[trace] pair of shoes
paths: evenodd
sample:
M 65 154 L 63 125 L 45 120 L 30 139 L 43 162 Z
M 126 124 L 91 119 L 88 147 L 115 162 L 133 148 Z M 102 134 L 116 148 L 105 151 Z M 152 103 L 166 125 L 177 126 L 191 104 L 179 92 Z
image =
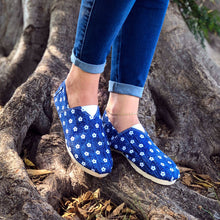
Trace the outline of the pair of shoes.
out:
M 113 164 L 110 147 L 125 156 L 133 168 L 144 177 L 163 185 L 172 185 L 180 176 L 179 171 L 175 163 L 158 148 L 152 141 L 147 133 L 141 125 L 133 126 L 120 133 L 118 133 L 109 120 L 105 111 L 102 119 L 97 105 L 89 106 L 81 106 L 69 109 L 66 91 L 65 80 L 57 90 L 54 96 L 55 105 L 63 128 L 67 149 L 70 156 L 83 170 L 91 175 L 98 177 L 104 177 L 111 172 Z
M 97 105 L 86 106 L 82 106 L 71 108 L 69 108 L 67 96 L 66 91 L 65 80 L 59 87 L 54 96 L 55 105 L 62 125 L 66 144 L 68 152 L 71 158 L 86 172 L 96 177 L 104 177 L 110 173 L 112 169 L 113 164 L 110 147 L 107 141 L 107 138 L 103 127 L 102 120 L 99 109 Z
M 150 138 L 147 132 L 146 132 L 141 124 L 136 125 L 129 128 L 125 130 L 120 133 L 118 133 L 109 120 L 106 111 L 105 111 L 103 115 L 103 123 L 106 134 L 110 145 L 112 149 L 120 153 L 127 158 L 128 161 L 135 170 L 144 177 L 149 179 L 159 184 L 166 185 L 170 185 L 174 183 L 180 176 L 179 170 L 175 163 L 156 146 Z

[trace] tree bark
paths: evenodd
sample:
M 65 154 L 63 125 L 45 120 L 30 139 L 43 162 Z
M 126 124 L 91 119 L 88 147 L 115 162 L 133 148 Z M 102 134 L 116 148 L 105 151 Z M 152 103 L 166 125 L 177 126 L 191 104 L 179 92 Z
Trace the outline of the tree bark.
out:
M 210 215 L 199 207 L 203 207 L 216 217 L 220 211 L 219 201 L 204 196 L 186 186 L 180 181 L 169 187 L 158 185 L 138 175 L 124 158 L 113 152 L 114 166 L 112 173 L 105 178 L 98 179 L 82 172 L 75 163 L 71 161 L 67 153 L 61 126 L 54 106 L 53 95 L 59 85 L 65 78 L 71 66 L 70 57 L 75 35 L 80 0 L 62 0 L 39 1 L 24 0 L 8 1 L 0 0 L 0 94 L 0 102 L 2 106 L 0 113 L 0 218 L 5 219 L 62 219 L 56 211 L 59 205 L 59 200 L 64 196 L 77 195 L 89 189 L 101 188 L 104 197 L 110 198 L 117 203 L 124 201 L 139 213 L 140 219 L 212 219 Z M 139 116 L 142 123 L 156 144 L 175 161 L 178 165 L 192 168 L 200 173 L 209 174 L 216 182 L 219 178 L 219 170 L 211 158 L 220 156 L 220 67 L 200 45 L 189 31 L 175 4 L 171 2 L 168 9 L 163 27 L 151 67 L 143 97 L 140 102 Z M 34 185 L 28 175 L 21 157 L 25 150 L 39 169 L 46 169 L 54 171 L 38 185 Z M 99 104 L 103 111 L 108 97 L 107 86 L 110 69 L 110 55 L 106 67 L 100 81 Z

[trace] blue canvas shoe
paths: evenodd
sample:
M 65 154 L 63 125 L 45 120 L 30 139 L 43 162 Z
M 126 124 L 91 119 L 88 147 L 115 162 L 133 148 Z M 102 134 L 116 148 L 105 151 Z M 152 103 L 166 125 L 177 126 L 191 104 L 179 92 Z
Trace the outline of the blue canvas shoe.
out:
M 83 170 L 91 175 L 98 177 L 104 177 L 110 173 L 112 168 L 113 163 L 112 159 L 109 145 L 103 127 L 99 109 L 97 105 L 82 106 L 71 108 L 69 108 L 68 103 L 66 92 L 65 81 L 60 85 L 54 96 L 55 105 L 62 125 L 66 144 L 68 152 L 71 158 L 78 163 L 78 164 Z
M 133 168 L 144 177 L 149 179 L 159 184 L 166 185 L 170 185 L 174 183 L 180 176 L 179 170 L 174 162 L 157 147 L 150 138 L 147 132 L 146 132 L 141 124 L 135 125 L 127 129 L 120 133 L 118 133 L 109 120 L 107 116 L 106 112 L 104 112 L 103 119 L 103 123 L 105 131 L 112 149 L 120 153 L 126 157 Z

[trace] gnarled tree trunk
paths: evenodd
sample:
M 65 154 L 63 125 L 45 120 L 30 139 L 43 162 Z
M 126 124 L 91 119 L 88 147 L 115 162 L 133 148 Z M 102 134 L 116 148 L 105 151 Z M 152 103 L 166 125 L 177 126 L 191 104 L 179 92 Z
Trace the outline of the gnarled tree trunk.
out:
M 0 102 L 2 106 L 0 113 L 0 218 L 5 219 L 62 219 L 56 211 L 58 207 L 60 198 L 73 194 L 79 194 L 83 191 L 89 189 L 93 190 L 99 187 L 105 196 L 117 202 L 124 201 L 138 211 L 141 219 L 211 219 L 210 215 L 199 207 L 203 207 L 217 217 L 220 212 L 219 201 L 204 196 L 179 182 L 169 187 L 158 185 L 144 178 L 135 172 L 124 158 L 113 152 L 114 166 L 112 173 L 105 178 L 98 179 L 82 172 L 70 159 L 66 150 L 61 126 L 53 102 L 53 95 L 58 86 L 66 76 L 71 65 L 70 60 L 71 49 L 73 45 L 80 2 L 79 0 L 60 0 L 38 1 L 24 0 L 8 1 L 0 0 Z M 149 132 L 153 139 L 178 165 L 192 168 L 200 173 L 208 174 L 216 181 L 219 177 L 219 170 L 212 158 L 220 155 L 220 66 L 194 38 L 188 29 L 175 4 L 171 2 L 168 9 L 166 17 L 146 85 L 143 98 L 140 103 L 139 116 L 144 126 Z M 25 169 L 24 163 L 20 157 L 25 148 L 30 158 L 40 168 L 54 171 L 40 184 L 35 186 L 30 179 Z M 107 88 L 110 66 L 109 61 L 100 82 L 99 101 L 100 106 L 103 110 L 108 97 Z

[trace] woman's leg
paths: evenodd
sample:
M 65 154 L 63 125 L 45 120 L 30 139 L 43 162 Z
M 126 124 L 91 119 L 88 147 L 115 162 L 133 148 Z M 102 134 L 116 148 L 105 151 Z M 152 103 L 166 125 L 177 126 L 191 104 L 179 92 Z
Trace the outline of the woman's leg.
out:
M 99 78 L 100 74 L 104 69 L 106 57 L 114 40 L 122 26 L 133 5 L 135 0 L 86 0 L 82 0 L 79 16 L 75 43 L 71 59 L 73 64 L 67 78 L 59 87 L 55 94 L 54 99 L 56 108 L 63 127 L 66 144 L 68 151 L 72 159 L 76 161 L 81 168 L 86 172 L 97 177 L 103 177 L 110 173 L 112 168 L 113 163 L 111 155 L 110 146 L 103 127 L 103 123 L 97 103 L 97 94 Z
M 135 170 L 146 178 L 150 179 L 157 183 L 165 185 L 172 185 L 180 176 L 179 171 L 175 163 L 156 146 L 139 122 L 137 115 L 139 100 L 142 94 L 147 76 L 156 46 L 169 2 L 169 0 L 136 0 L 136 1 L 123 26 L 113 44 L 111 78 L 109 85 L 110 96 L 107 105 L 106 112 L 103 117 L 103 123 L 109 141 L 112 148 L 124 155 Z
M 150 67 L 164 19 L 169 2 L 169 0 L 136 0 L 134 5 L 113 44 L 112 57 L 111 79 L 109 83 L 109 87 L 110 95 L 107 106 L 107 110 L 113 114 L 108 113 L 109 118 L 112 123 L 119 132 L 126 129 L 139 122 L 137 115 L 134 115 L 138 110 L 139 99 L 142 95 L 144 86 Z M 121 114 L 126 114 L 129 113 L 128 115 L 121 116 Z
M 80 106 L 84 105 L 97 104 L 97 94 L 99 78 L 100 74 L 104 69 L 106 57 L 110 50 L 112 44 L 134 4 L 135 0 L 86 0 L 82 0 L 78 21 L 75 43 L 72 53 L 71 60 L 73 64 L 66 81 L 67 94 L 70 107 Z

